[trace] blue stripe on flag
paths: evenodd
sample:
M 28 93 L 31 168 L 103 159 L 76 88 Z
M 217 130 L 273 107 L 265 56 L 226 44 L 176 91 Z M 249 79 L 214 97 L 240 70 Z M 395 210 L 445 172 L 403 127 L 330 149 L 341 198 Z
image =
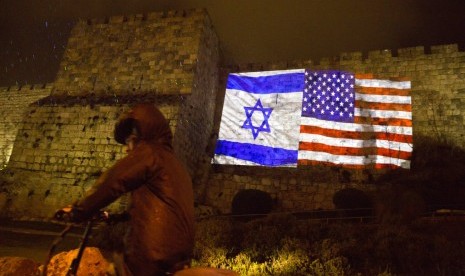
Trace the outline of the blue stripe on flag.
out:
M 274 166 L 293 165 L 297 164 L 298 150 L 288 150 L 280 148 L 276 148 L 253 144 L 245 143 L 234 142 L 222 140 L 218 140 L 216 147 L 215 154 L 228 156 L 243 160 L 250 161 L 261 165 L 268 166 Z
M 228 89 L 232 89 L 241 90 L 246 92 L 260 94 L 279 93 L 283 93 L 298 92 L 303 91 L 304 87 L 304 73 L 290 73 L 288 74 L 282 74 L 267 76 L 255 77 L 251 77 L 232 74 L 229 75 L 226 87 Z

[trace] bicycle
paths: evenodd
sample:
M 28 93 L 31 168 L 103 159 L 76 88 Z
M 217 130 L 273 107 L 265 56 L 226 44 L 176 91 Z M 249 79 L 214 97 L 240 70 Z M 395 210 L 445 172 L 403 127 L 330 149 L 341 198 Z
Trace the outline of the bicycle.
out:
M 101 211 L 95 216 L 87 220 L 85 229 L 82 236 L 77 255 L 72 261 L 67 271 L 66 276 L 77 276 L 78 269 L 85 249 L 88 245 L 89 239 L 93 228 L 96 222 L 102 221 L 107 223 L 111 221 L 122 221 L 128 219 L 126 215 L 112 215 L 105 211 Z M 182 276 L 238 276 L 238 274 L 230 270 L 205 267 L 187 267 L 177 271 L 173 274 L 167 274 L 165 275 Z M 61 232 L 50 248 L 42 273 L 42 276 L 46 276 L 48 266 L 54 254 L 56 247 L 65 237 L 71 230 L 75 224 L 71 223 L 71 213 L 61 210 L 55 214 L 55 219 L 68 222 L 65 229 Z M 120 275 L 119 270 L 115 275 Z

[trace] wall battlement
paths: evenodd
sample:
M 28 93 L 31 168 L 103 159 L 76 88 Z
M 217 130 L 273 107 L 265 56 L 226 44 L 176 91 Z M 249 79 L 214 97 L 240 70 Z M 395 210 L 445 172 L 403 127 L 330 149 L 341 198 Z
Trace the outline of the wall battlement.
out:
M 465 51 L 459 51 L 458 44 L 447 44 L 443 45 L 435 45 L 430 47 L 420 46 L 395 49 L 396 50 L 387 49 L 367 51 L 367 53 L 359 51 L 349 52 L 341 52 L 338 56 L 330 57 L 324 57 L 317 61 L 311 59 L 305 60 L 277 61 L 273 61 L 261 63 L 252 63 L 232 64 L 224 67 L 228 70 L 235 69 L 236 71 L 255 70 L 277 70 L 285 68 L 312 68 L 320 66 L 326 66 L 330 65 L 334 66 L 338 66 L 345 63 L 351 63 L 356 62 L 364 64 L 383 61 L 388 62 L 397 62 L 415 59 L 434 59 L 438 57 L 438 55 L 446 55 L 449 57 L 461 57 L 465 56 Z
M 44 84 L 31 84 L 33 85 L 12 86 L 0 87 L 0 92 L 22 92 L 33 91 L 37 91 L 45 89 L 51 90 L 53 87 L 53 83 L 46 83 Z
M 177 18 L 183 18 L 188 17 L 193 15 L 197 15 L 201 16 L 206 11 L 203 9 L 185 9 L 187 10 L 166 11 L 135 14 L 125 15 L 118 15 L 102 18 L 94 18 L 88 19 L 84 21 L 87 25 L 110 24 L 117 24 L 129 22 L 157 21 L 157 23 L 160 19 Z

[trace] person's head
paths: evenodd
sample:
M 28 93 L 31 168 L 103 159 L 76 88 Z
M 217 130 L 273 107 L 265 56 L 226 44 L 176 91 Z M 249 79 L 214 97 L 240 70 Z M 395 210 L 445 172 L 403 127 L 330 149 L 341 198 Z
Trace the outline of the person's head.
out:
M 128 150 L 132 150 L 137 143 L 141 141 L 150 142 L 158 142 L 171 147 L 172 134 L 168 122 L 160 111 L 152 104 L 138 104 L 130 110 L 123 114 L 115 126 L 114 135 L 115 140 L 120 144 L 127 145 L 131 142 L 132 144 Z

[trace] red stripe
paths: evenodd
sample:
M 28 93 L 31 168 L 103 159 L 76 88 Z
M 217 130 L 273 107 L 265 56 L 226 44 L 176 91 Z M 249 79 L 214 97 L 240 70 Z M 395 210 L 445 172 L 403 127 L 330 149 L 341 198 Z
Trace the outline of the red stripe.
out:
M 363 124 L 375 125 L 392 126 L 402 126 L 411 127 L 412 125 L 412 121 L 408 119 L 388 118 L 379 118 L 367 117 L 358 116 L 354 117 L 354 123 Z
M 395 134 L 382 132 L 362 132 L 348 131 L 328 129 L 323 128 L 314 126 L 302 125 L 301 124 L 300 129 L 300 133 L 318 134 L 330 137 L 343 138 L 363 140 L 373 140 L 375 139 L 380 140 L 384 140 L 400 142 L 409 143 L 413 143 L 413 139 L 411 135 Z
M 391 149 L 372 147 L 356 148 L 336 146 L 331 146 L 319 143 L 305 142 L 299 142 L 299 150 L 306 150 L 311 151 L 324 152 L 329 153 L 335 155 L 358 156 L 378 155 L 383 156 L 401 159 L 408 160 L 411 156 L 411 152 L 407 152 Z
M 410 90 L 408 89 L 397 89 L 393 88 L 373 87 L 365 87 L 357 86 L 356 89 L 357 92 L 363 94 L 385 95 L 400 96 L 409 96 L 410 94 Z
M 359 100 L 355 101 L 355 106 L 359 108 L 369 109 L 380 110 L 385 110 L 402 111 L 411 112 L 412 110 L 411 105 L 409 104 L 388 103 L 370 102 L 368 102 L 364 101 Z

